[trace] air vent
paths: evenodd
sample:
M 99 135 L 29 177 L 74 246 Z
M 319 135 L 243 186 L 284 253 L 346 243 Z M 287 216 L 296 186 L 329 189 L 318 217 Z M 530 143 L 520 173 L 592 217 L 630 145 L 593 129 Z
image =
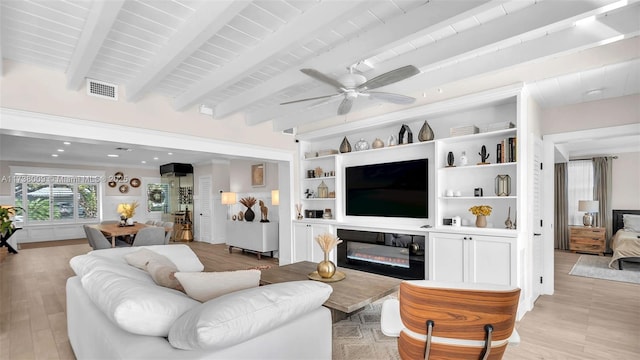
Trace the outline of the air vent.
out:
M 294 135 L 294 130 L 293 128 L 289 128 L 284 130 L 281 132 L 284 134 L 290 135 Z
M 118 100 L 118 86 L 113 84 L 108 83 L 101 81 L 91 79 L 87 79 L 87 85 L 86 83 L 87 91 L 87 95 L 94 96 L 106 99 L 114 100 Z

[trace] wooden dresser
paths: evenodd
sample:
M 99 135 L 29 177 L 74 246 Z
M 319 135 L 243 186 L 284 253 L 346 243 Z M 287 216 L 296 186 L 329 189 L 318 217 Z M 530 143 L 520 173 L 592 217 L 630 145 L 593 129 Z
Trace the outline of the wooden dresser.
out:
M 570 226 L 570 232 L 569 247 L 572 252 L 577 252 L 592 253 L 604 256 L 606 235 L 605 228 L 599 227 Z

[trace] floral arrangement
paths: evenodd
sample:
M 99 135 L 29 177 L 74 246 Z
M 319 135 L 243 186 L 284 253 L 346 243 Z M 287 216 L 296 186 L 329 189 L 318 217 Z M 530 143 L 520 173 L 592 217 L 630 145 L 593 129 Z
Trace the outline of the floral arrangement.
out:
M 317 242 L 323 251 L 324 253 L 328 253 L 335 247 L 343 241 L 337 237 L 333 235 L 328 233 L 324 233 L 319 235 L 315 237 L 316 242 Z
M 240 203 L 248 208 L 250 208 L 255 205 L 257 201 L 256 198 L 252 197 L 244 197 L 239 200 Z
M 127 203 L 122 203 L 118 205 L 117 212 L 122 216 L 127 219 L 131 218 L 135 215 L 135 211 L 139 204 L 138 205 L 137 201 L 133 201 L 133 202 L 129 204 Z
M 474 206 L 470 208 L 469 209 L 469 210 L 472 214 L 477 216 L 479 215 L 488 216 L 491 214 L 492 208 L 491 206 L 485 205 L 481 205 L 479 206 Z

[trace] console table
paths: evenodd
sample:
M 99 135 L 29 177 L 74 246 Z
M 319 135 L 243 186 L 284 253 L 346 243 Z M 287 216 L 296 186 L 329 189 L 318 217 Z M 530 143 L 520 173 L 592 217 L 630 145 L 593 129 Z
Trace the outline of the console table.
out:
M 229 252 L 232 252 L 233 247 L 239 248 L 245 250 L 255 251 L 259 260 L 262 253 L 269 252 L 273 258 L 273 251 L 277 251 L 279 247 L 278 226 L 278 222 L 270 222 L 266 223 L 258 222 L 232 221 L 228 221 L 226 226 L 227 234 L 227 239 L 226 243 L 229 247 Z

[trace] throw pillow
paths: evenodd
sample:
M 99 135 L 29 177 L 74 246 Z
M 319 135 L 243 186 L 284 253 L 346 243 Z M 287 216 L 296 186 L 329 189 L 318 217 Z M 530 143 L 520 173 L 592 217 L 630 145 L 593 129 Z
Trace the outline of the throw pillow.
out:
M 258 286 L 261 274 L 260 270 L 239 270 L 237 271 L 215 272 L 176 272 L 175 276 L 184 289 L 187 295 L 201 302 L 205 302 L 225 294 L 241 290 Z
M 147 264 L 152 259 L 159 263 L 167 265 L 173 265 L 173 262 L 165 256 L 152 251 L 145 248 L 141 248 L 140 250 L 129 253 L 123 256 L 128 264 L 129 264 L 143 270 L 146 270 Z
M 636 232 L 640 232 L 640 215 L 627 214 L 623 214 L 623 217 L 624 229 L 630 231 Z
M 84 289 L 95 304 L 110 320 L 124 330 L 135 334 L 166 337 L 172 324 L 185 312 L 201 304 L 181 292 L 129 278 L 104 270 L 95 270 L 82 277 L 81 281 Z
M 151 259 L 147 264 L 146 269 L 156 284 L 162 286 L 181 291 L 183 291 L 183 288 L 177 279 L 174 274 L 178 271 L 177 267 L 173 263 L 169 264 L 159 261 L 155 259 Z
M 147 272 L 118 261 L 97 256 L 89 255 L 79 255 L 72 258 L 69 262 L 71 267 L 77 275 L 81 277 L 94 270 L 107 270 L 131 278 L 151 283 L 153 283 L 153 281 Z
M 172 346 L 186 350 L 211 350 L 229 347 L 251 339 L 278 327 L 318 308 L 327 300 L 333 289 L 329 285 L 319 282 L 305 280 L 268 285 L 239 291 L 218 297 L 188 311 L 175 322 L 170 330 L 168 339 Z
M 203 271 L 204 267 L 197 256 L 188 245 L 180 244 L 173 244 L 169 245 L 155 245 L 140 247 L 123 247 L 98 250 L 94 250 L 89 253 L 91 255 L 98 256 L 121 262 L 126 264 L 127 262 L 124 258 L 125 255 L 135 252 L 140 251 L 140 249 L 147 249 L 169 258 L 177 267 L 181 271 Z

